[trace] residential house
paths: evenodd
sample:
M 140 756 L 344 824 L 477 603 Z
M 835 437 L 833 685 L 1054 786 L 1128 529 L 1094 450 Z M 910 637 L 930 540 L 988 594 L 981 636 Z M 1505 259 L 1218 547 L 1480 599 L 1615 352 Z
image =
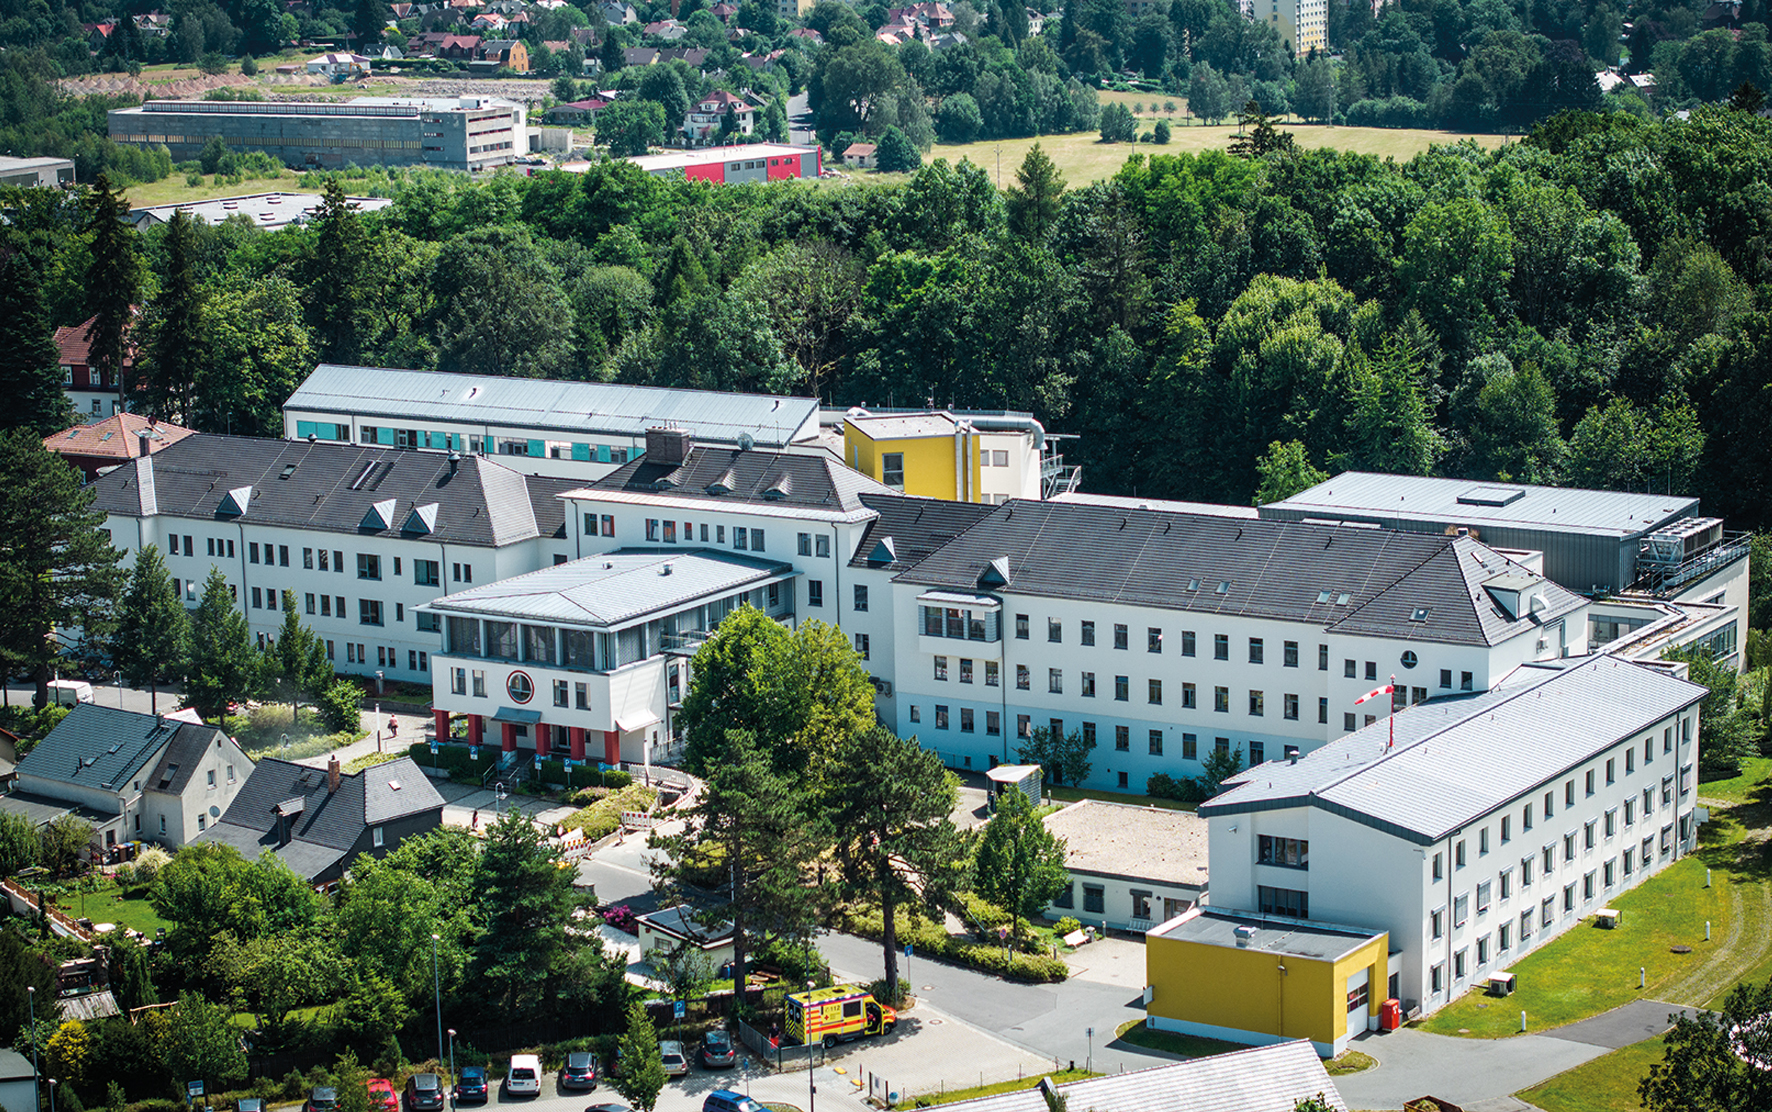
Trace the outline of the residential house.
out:
M 505 17 L 496 13 L 484 13 L 477 16 L 472 20 L 471 25 L 475 30 L 496 32 L 505 28 L 507 21 Z
M 620 25 L 638 22 L 638 17 L 632 5 L 621 0 L 601 0 L 598 7 L 606 22 L 611 24 Z
M 90 361 L 90 332 L 96 321 L 95 316 L 78 325 L 57 328 L 53 338 L 58 350 L 58 360 L 62 371 L 64 388 L 77 415 L 99 418 L 124 410 L 122 386 L 117 375 L 93 366 Z M 132 341 L 126 341 L 121 378 L 133 379 L 136 348 Z
M 0 1050 L 0 1110 L 7 1112 L 37 1112 L 40 1102 L 38 1079 L 30 1058 L 10 1049 Z
M 68 813 L 84 818 L 94 825 L 93 848 L 106 850 L 123 841 L 153 841 L 174 849 L 189 842 L 228 807 L 253 766 L 242 750 L 218 728 L 82 702 L 17 764 L 13 791 L 0 798 L 0 811 L 22 814 L 42 825 Z
M 231 846 L 251 860 L 268 850 L 310 884 L 323 885 L 338 881 L 358 856 L 368 854 L 380 858 L 393 851 L 404 839 L 436 830 L 442 823 L 444 800 L 409 756 L 345 775 L 334 756 L 324 770 L 271 758 L 261 760 L 233 802 L 197 841 Z
M 710 10 L 712 15 L 729 25 L 739 12 L 739 8 L 735 5 L 728 2 L 721 2 L 713 6 Z
M 17 752 L 20 740 L 17 735 L 8 730 L 0 729 L 0 790 L 4 790 L 16 777 Z
M 677 952 L 692 947 L 699 952 L 710 970 L 719 970 L 734 959 L 734 940 L 733 925 L 729 922 L 707 926 L 696 921 L 694 909 L 687 905 L 679 905 L 635 916 L 641 956 L 657 970 L 665 968 Z
M 660 38 L 670 41 L 675 41 L 684 37 L 687 33 L 687 27 L 681 21 L 674 19 L 667 19 L 646 24 L 642 33 L 648 36 Z
M 704 143 L 721 137 L 728 114 L 733 117 L 736 134 L 751 135 L 755 133 L 758 109 L 743 98 L 725 90 L 716 90 L 691 105 L 682 126 L 683 133 L 690 141 Z
M 954 1112 L 1048 1112 L 1053 1108 L 1116 1110 L 1159 1110 L 1163 1112 L 1292 1112 L 1302 1101 L 1320 1096 L 1332 1112 L 1347 1112 L 1347 1107 L 1313 1046 L 1304 1039 L 1281 1044 L 1186 1060 L 1056 1084 L 1047 1079 L 1037 1086 L 954 1103 Z
M 402 61 L 406 58 L 404 52 L 398 47 L 390 43 L 382 43 L 366 48 L 367 56 L 373 61 Z
M 592 123 L 597 112 L 614 102 L 600 97 L 592 97 L 582 100 L 558 104 L 548 109 L 545 114 L 545 118 L 548 123 L 578 126 Z
M 811 28 L 796 28 L 788 32 L 791 37 L 803 38 L 814 45 L 823 45 L 825 41 L 821 33 Z
M 496 69 L 509 69 L 516 73 L 530 73 L 530 64 L 526 45 L 520 39 L 486 40 L 481 46 L 478 56 L 469 68 L 485 67 Z
M 322 75 L 337 79 L 343 79 L 368 75 L 371 71 L 371 60 L 367 57 L 353 53 L 332 52 L 307 61 L 306 69 L 309 74 Z
M 872 169 L 876 166 L 877 145 L 872 143 L 853 143 L 844 149 L 842 157 L 845 164 L 851 167 L 859 169 Z
M 111 471 L 92 484 L 113 543 L 125 552 L 125 565 L 146 544 L 158 545 L 183 602 L 195 607 L 211 569 L 220 569 L 257 642 L 277 637 L 285 598 L 291 596 L 339 672 L 425 683 L 431 672 L 431 656 L 440 646 L 439 625 L 418 609 L 438 596 L 541 568 L 571 552 L 574 542 L 564 536 L 561 494 L 575 485 L 569 480 L 526 476 L 493 460 L 347 444 L 195 435 Z
M 710 52 L 708 48 L 694 47 L 674 47 L 661 49 L 658 54 L 657 61 L 663 63 L 680 60 L 699 71 L 705 66 L 707 57 Z
M 1208 823 L 1192 812 L 1085 799 L 1064 807 L 1041 820 L 1048 831 L 1065 842 L 1066 886 L 1044 912 L 1048 918 L 1072 917 L 1105 933 L 1109 929 L 1144 932 L 1191 909 L 1205 900 L 1208 884 Z
M 654 64 L 658 59 L 660 52 L 657 48 L 647 47 L 627 47 L 622 50 L 624 66 L 648 66 Z
M 156 11 L 134 16 L 138 31 L 142 34 L 157 37 L 165 37 L 170 33 L 172 26 L 172 16 Z
M 1388 976 L 1366 985 L 1365 997 L 1399 999 L 1408 1015 L 1431 1013 L 1593 915 L 1604 919 L 1613 900 L 1695 848 L 1700 702 L 1708 690 L 1680 677 L 1683 668 L 1598 656 L 1528 662 L 1487 692 L 1417 705 L 1299 757 L 1247 769 L 1198 810 L 1208 824 L 1213 907 L 1274 917 L 1306 929 L 1320 922 L 1388 935 Z M 1199 1012 L 1178 1011 L 1183 998 L 1209 1011 L 1214 1000 L 1273 991 L 1273 963 L 1245 982 L 1197 980 L 1203 957 L 1181 948 L 1170 962 L 1150 951 L 1153 1027 L 1245 1041 Z M 1359 984 L 1324 986 L 1331 998 L 1352 1001 Z
M 450 34 L 444 36 L 436 48 L 436 55 L 443 58 L 469 60 L 479 56 L 482 43 L 481 37 L 474 35 L 458 35 Z
M 101 473 L 147 453 L 159 450 L 193 434 L 191 430 L 167 423 L 160 423 L 136 414 L 118 413 L 108 418 L 85 425 L 78 425 L 44 438 L 44 447 L 61 455 L 81 472 L 86 481 L 95 480 Z

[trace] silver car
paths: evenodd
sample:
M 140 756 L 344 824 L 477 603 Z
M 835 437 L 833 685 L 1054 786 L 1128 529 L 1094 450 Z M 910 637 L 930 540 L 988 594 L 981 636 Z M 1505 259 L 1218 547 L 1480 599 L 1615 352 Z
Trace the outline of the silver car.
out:
M 659 1046 L 664 1069 L 667 1075 L 673 1077 L 687 1076 L 690 1068 L 688 1059 L 680 1042 L 672 1040 L 661 1040 Z

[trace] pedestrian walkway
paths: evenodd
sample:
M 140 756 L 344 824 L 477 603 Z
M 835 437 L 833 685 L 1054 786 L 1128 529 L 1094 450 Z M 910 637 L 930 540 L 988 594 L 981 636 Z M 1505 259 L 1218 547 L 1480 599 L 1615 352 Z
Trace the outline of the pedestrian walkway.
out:
M 1629 1003 L 1594 1017 L 1543 1032 L 1544 1036 L 1613 1049 L 1620 1049 L 1659 1035 L 1673 1025 L 1672 1015 L 1691 1017 L 1699 1015 L 1699 1009 L 1650 1000 L 1641 1000 Z

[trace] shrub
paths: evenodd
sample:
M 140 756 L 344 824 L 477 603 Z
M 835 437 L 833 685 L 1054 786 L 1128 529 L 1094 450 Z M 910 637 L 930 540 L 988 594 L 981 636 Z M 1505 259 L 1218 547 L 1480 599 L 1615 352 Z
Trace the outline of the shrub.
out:
M 198 67 L 204 74 L 214 76 L 226 72 L 227 64 L 225 56 L 215 50 L 203 53 L 198 62 Z
M 630 907 L 624 904 L 611 907 L 603 911 L 602 916 L 605 923 L 619 930 L 629 933 L 637 933 L 636 926 L 636 916 Z
M 976 934 L 994 934 L 998 929 L 1009 925 L 1011 917 L 1006 911 L 987 900 L 972 893 L 964 892 L 958 894 L 961 917 Z
M 1064 936 L 1083 928 L 1081 922 L 1073 917 L 1067 916 L 1060 919 L 1054 926 L 1054 930 L 1058 935 Z
M 1155 143 L 1160 145 L 1169 143 L 1172 135 L 1170 123 L 1165 119 L 1159 119 L 1155 125 L 1152 134 L 1152 139 Z
M 254 57 L 247 53 L 242 59 L 240 66 L 240 71 L 243 76 L 254 76 L 259 72 L 259 68 Z
M 1154 797 L 1184 802 L 1199 803 L 1210 797 L 1201 784 L 1195 779 L 1183 777 L 1178 778 L 1162 773 L 1156 773 L 1147 780 L 1146 793 Z
M 337 680 L 326 689 L 317 701 L 327 729 L 334 731 L 359 730 L 361 725 L 361 703 L 364 691 L 355 684 L 345 680 Z
M 867 990 L 876 1000 L 892 1006 L 901 1006 L 910 996 L 912 986 L 908 980 L 900 978 L 897 983 L 897 990 L 891 994 L 886 991 L 886 981 L 882 978 L 870 982 L 867 986 Z

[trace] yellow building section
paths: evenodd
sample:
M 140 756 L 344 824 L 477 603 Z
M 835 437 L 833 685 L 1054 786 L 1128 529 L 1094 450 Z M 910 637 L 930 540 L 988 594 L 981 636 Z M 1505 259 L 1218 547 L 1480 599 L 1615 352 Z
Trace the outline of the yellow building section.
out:
M 1369 1017 L 1379 1015 L 1388 981 L 1388 934 L 1264 915 L 1197 908 L 1147 933 L 1147 979 L 1152 991 L 1147 1011 L 1153 1027 L 1256 1045 L 1302 1038 L 1309 1039 L 1326 1058 L 1344 1050 L 1349 1039 L 1367 1029 Z
M 854 469 L 907 494 L 958 501 L 981 502 L 979 434 L 943 413 L 852 418 L 844 420 L 845 462 Z

